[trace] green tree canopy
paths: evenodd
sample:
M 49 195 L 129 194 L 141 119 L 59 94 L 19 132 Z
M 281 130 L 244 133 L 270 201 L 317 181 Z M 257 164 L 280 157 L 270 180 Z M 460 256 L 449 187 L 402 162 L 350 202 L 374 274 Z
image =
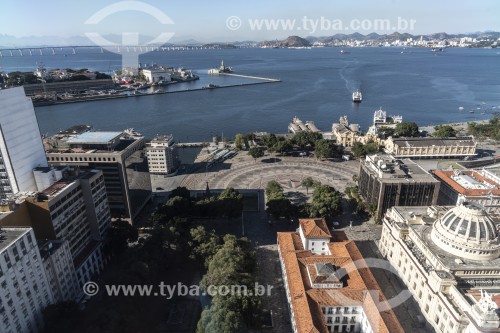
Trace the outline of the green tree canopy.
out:
M 301 185 L 305 187 L 306 187 L 307 194 L 309 189 L 315 185 L 314 179 L 313 181 L 312 177 L 307 177 L 303 179 Z
M 415 137 L 419 135 L 419 129 L 417 124 L 413 122 L 403 122 L 397 124 L 395 130 L 395 134 L 399 136 L 406 137 Z
M 330 219 L 339 214 L 342 210 L 341 205 L 342 194 L 336 190 L 332 187 L 327 185 L 317 185 L 313 193 L 313 198 L 312 202 L 310 206 L 310 217 L 317 218 L 321 217 L 326 219 Z
M 232 188 L 226 188 L 219 196 L 219 204 L 223 214 L 229 219 L 234 218 L 240 216 L 243 209 L 243 195 L 239 193 L 239 192 Z
M 249 149 L 248 154 L 249 155 L 253 157 L 256 161 L 256 159 L 261 157 L 264 156 L 264 151 L 261 149 L 257 147 L 253 147 Z
M 291 140 L 291 144 L 292 143 L 303 149 L 309 146 L 314 147 L 316 141 L 322 139 L 322 134 L 317 132 L 300 132 L 295 134 Z
M 448 125 L 440 125 L 434 127 L 435 131 L 431 136 L 443 138 L 444 137 L 456 137 L 457 132 L 456 131 L 452 126 Z
M 324 139 L 321 139 L 316 141 L 315 146 L 315 153 L 316 157 L 321 158 L 337 158 L 342 156 L 342 149 L 341 147 L 336 145 L 333 141 Z

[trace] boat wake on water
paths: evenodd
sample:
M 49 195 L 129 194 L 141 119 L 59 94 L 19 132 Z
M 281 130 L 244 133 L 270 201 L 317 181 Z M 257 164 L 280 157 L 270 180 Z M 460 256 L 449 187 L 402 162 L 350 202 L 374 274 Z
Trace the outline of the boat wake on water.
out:
M 354 60 L 356 61 L 346 64 L 340 71 L 340 77 L 344 80 L 346 89 L 351 92 L 361 90 L 361 81 L 358 76 L 357 78 L 356 72 L 359 68 L 358 66 L 354 67 L 350 65 L 354 65 L 358 64 L 358 60 Z

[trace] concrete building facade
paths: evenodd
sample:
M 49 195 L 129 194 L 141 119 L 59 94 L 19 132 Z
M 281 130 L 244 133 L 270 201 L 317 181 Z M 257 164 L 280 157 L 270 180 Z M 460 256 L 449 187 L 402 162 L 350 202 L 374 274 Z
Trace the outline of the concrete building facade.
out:
M 172 135 L 166 135 L 162 136 L 157 136 L 147 144 L 145 150 L 148 162 L 148 169 L 151 174 L 161 174 L 165 175 L 174 173 L 177 169 L 179 162 L 176 144 Z
M 441 182 L 440 190 L 437 204 L 442 205 L 454 205 L 464 201 L 479 203 L 490 215 L 500 215 L 500 184 L 497 177 L 489 171 L 484 170 L 436 170 L 431 173 Z
M 35 113 L 31 99 L 25 96 L 23 87 L 12 88 L 0 90 L 0 200 L 6 199 L 11 195 L 21 191 L 36 191 L 36 184 L 32 170 L 37 167 L 42 167 L 47 166 L 47 162 L 44 151 L 41 137 Z
M 0 221 L 1 226 L 28 226 L 33 228 L 37 239 L 44 240 L 58 240 L 67 241 L 70 255 L 80 287 L 94 275 L 99 273 L 104 268 L 104 259 L 102 251 L 102 245 L 111 222 L 111 217 L 106 195 L 103 175 L 100 170 L 89 170 L 81 171 L 68 167 L 64 172 L 64 178 L 59 179 L 45 190 L 34 193 L 20 193 L 14 197 L 17 203 L 11 213 L 3 217 Z M 61 258 L 65 254 L 58 251 L 57 255 Z
M 60 302 L 76 300 L 81 292 L 81 288 L 79 286 L 74 265 L 69 246 L 69 242 L 65 240 L 47 240 L 39 243 L 39 248 L 43 264 L 54 300 L 55 303 Z
M 7 333 L 18 333 L 39 332 L 43 325 L 42 310 L 54 301 L 50 286 L 32 228 L 1 228 L 0 233 L 0 332 Z
M 430 137 L 416 138 L 395 138 L 389 137 L 385 142 L 385 150 L 387 154 L 390 154 L 398 158 L 457 158 L 470 156 L 474 156 L 476 153 L 476 143 L 472 137 L 461 137 L 439 138 Z
M 93 132 L 91 126 L 77 126 L 62 132 L 44 140 L 48 162 L 54 166 L 67 165 L 78 166 L 82 169 L 97 169 L 102 171 L 104 178 L 109 204 L 113 217 L 132 219 L 140 213 L 142 208 L 151 197 L 149 175 L 146 169 L 143 173 L 136 172 L 136 164 L 130 161 L 140 155 L 145 142 L 144 137 L 131 129 L 120 132 Z M 136 174 L 145 175 L 144 188 L 133 188 L 137 184 L 143 183 L 135 180 Z
M 368 155 L 365 160 L 360 161 L 360 171 L 358 179 L 359 191 L 368 204 L 376 205 L 376 217 L 381 218 L 390 207 L 403 205 L 408 206 L 414 206 L 431 205 L 436 203 L 439 195 L 440 182 L 435 179 L 426 171 L 409 159 L 400 160 L 396 159 L 389 155 Z

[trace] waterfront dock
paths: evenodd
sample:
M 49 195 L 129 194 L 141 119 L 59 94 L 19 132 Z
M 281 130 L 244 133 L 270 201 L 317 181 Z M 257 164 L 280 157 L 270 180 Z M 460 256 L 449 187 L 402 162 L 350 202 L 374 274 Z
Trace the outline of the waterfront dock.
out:
M 160 90 L 155 91 L 150 93 L 143 93 L 129 94 L 97 95 L 82 97 L 63 99 L 65 100 L 53 100 L 33 101 L 34 106 L 44 106 L 61 104 L 93 101 L 111 99 L 133 97 L 150 96 L 155 95 L 179 93 L 184 93 L 196 91 L 211 91 L 226 88 L 228 88 L 257 85 L 262 84 L 277 83 L 282 81 L 278 79 L 265 78 L 249 76 L 245 76 L 236 74 L 230 74 L 224 73 L 223 75 L 229 75 L 260 80 L 259 82 L 241 83 L 226 85 L 208 89 L 203 87 L 172 91 Z
M 281 80 L 279 79 L 274 79 L 270 78 L 260 77 L 245 75 L 230 73 L 219 73 L 219 75 L 231 76 L 236 77 L 252 79 L 260 80 L 268 82 L 281 82 Z
M 205 147 L 209 145 L 209 142 L 188 142 L 182 143 L 182 142 L 180 143 L 176 143 L 176 146 L 180 148 L 192 148 L 201 147 Z

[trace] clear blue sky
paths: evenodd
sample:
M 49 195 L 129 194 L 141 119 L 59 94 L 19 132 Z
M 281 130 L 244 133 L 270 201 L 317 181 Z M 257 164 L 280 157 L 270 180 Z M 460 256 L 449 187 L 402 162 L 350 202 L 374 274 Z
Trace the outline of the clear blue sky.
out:
M 255 0 L 249 1 L 235 0 L 231 1 L 183 0 L 144 0 L 171 18 L 174 24 L 165 26 L 149 14 L 138 11 L 127 11 L 117 12 L 105 18 L 97 25 L 85 25 L 85 21 L 101 9 L 118 1 L 106 0 L 66 1 L 58 0 L 0 0 L 0 34 L 19 36 L 58 36 L 65 37 L 82 35 L 86 32 L 98 32 L 103 35 L 127 32 L 137 32 L 150 36 L 156 36 L 161 32 L 174 32 L 176 39 L 192 38 L 203 41 L 265 40 L 295 35 L 306 36 L 310 35 L 323 36 L 344 32 L 330 29 L 316 30 L 313 34 L 310 28 L 302 26 L 302 20 L 305 15 L 310 19 L 342 20 L 342 24 L 347 25 L 354 19 L 361 20 L 386 19 L 394 23 L 400 17 L 406 20 L 415 20 L 414 30 L 402 31 L 414 34 L 423 34 L 437 32 L 457 33 L 490 30 L 500 31 L 500 0 L 469 1 L 433 0 L 414 1 L 402 0 L 359 0 L 355 1 L 319 0 Z M 256 30 L 250 29 L 248 19 L 295 19 L 299 29 L 288 30 L 283 28 Z M 238 16 L 241 20 L 241 27 L 236 30 L 228 29 L 226 23 L 229 16 Z M 381 33 L 387 32 L 371 28 L 356 30 L 365 34 L 375 31 Z M 349 34 L 357 29 L 348 29 Z

